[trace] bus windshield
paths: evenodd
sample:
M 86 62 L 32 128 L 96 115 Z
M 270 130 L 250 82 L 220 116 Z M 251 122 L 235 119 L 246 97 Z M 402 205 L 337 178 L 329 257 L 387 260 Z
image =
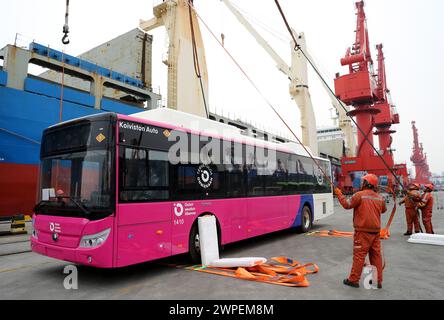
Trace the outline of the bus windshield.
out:
M 87 122 L 80 125 L 61 127 L 56 131 L 45 134 L 43 139 L 41 160 L 40 201 L 36 208 L 36 213 L 60 216 L 83 217 L 90 219 L 98 219 L 114 212 L 114 195 L 115 191 L 112 172 L 114 158 L 110 141 L 104 142 L 111 139 L 112 131 L 109 127 L 109 122 L 99 121 L 101 122 Z

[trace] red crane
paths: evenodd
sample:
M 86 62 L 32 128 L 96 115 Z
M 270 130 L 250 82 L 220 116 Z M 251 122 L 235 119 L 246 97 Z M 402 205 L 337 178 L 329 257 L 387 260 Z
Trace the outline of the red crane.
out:
M 359 127 L 358 132 L 358 148 L 356 157 L 342 159 L 342 172 L 343 176 L 340 180 L 341 186 L 345 191 L 352 191 L 352 173 L 365 172 L 387 177 L 389 186 L 396 185 L 396 179 L 390 171 L 387 166 L 398 176 L 402 176 L 402 182 L 406 185 L 408 178 L 406 164 L 395 165 L 391 147 L 393 139 L 391 135 L 396 132 L 391 130 L 391 125 L 399 123 L 399 116 L 390 101 L 390 92 L 387 86 L 385 64 L 382 44 L 377 46 L 378 54 L 378 73 L 375 74 L 369 39 L 364 6 L 364 1 L 356 2 L 357 16 L 356 40 L 352 48 L 347 49 L 346 55 L 341 61 L 342 66 L 349 66 L 349 74 L 341 76 L 337 75 L 335 82 L 336 95 L 346 104 L 353 106 L 354 110 L 348 114 L 356 118 L 356 122 Z M 373 135 L 379 135 L 379 157 L 372 146 L 374 142 Z M 374 133 L 374 128 L 378 130 Z
M 427 154 L 424 154 L 423 144 L 419 143 L 419 139 L 418 130 L 416 126 L 416 122 L 412 122 L 413 136 L 414 140 L 413 153 L 411 159 L 415 167 L 416 175 L 415 180 L 414 178 L 413 183 L 426 184 L 430 183 L 430 178 L 431 180 L 432 175 L 430 171 L 427 159 Z
M 356 39 L 352 48 L 348 48 L 345 56 L 341 61 L 342 66 L 349 65 L 349 74 L 335 78 L 335 88 L 336 94 L 342 101 L 348 105 L 352 105 L 355 109 L 349 113 L 352 116 L 356 116 L 357 123 L 364 133 L 358 132 L 358 154 L 357 158 L 363 159 L 372 156 L 374 153 L 372 146 L 366 140 L 373 144 L 373 116 L 379 111 L 373 106 L 377 93 L 377 86 L 373 72 L 373 60 L 372 60 L 365 14 L 364 9 L 364 1 L 356 2 L 357 14 L 357 20 Z
M 378 53 L 378 63 L 377 86 L 377 100 L 375 103 L 375 107 L 381 111 L 375 117 L 375 121 L 374 125 L 377 130 L 375 133 L 379 138 L 379 149 L 382 154 L 387 154 L 391 157 L 390 162 L 392 165 L 393 161 L 393 151 L 391 147 L 393 141 L 392 134 L 396 133 L 396 131 L 390 129 L 393 124 L 400 124 L 399 117 L 395 108 L 391 103 L 390 92 L 387 86 L 385 64 L 383 49 L 383 45 L 381 44 L 376 46 Z
M 385 157 L 386 161 L 392 168 L 394 172 L 402 182 L 405 187 L 409 182 L 408 172 L 406 163 L 400 164 L 394 164 L 393 151 L 392 147 L 393 139 L 392 135 L 397 132 L 391 129 L 392 125 L 400 124 L 400 118 L 395 106 L 391 102 L 390 90 L 388 89 L 384 55 L 383 50 L 383 45 L 380 44 L 376 46 L 378 53 L 377 92 L 377 99 L 375 102 L 375 106 L 380 112 L 374 116 L 374 125 L 377 130 L 374 134 L 379 137 L 379 153 Z M 389 169 L 387 172 L 390 175 Z M 394 180 L 395 184 L 398 181 Z

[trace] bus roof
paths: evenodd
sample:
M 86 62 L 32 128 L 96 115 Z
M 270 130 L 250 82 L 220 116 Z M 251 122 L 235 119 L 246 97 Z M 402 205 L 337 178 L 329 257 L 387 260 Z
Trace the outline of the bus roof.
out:
M 118 114 L 118 118 L 124 120 L 144 122 L 148 124 L 189 132 L 212 137 L 265 147 L 271 149 L 308 157 L 308 154 L 300 144 L 295 142 L 283 143 L 277 143 L 251 137 L 243 134 L 241 129 L 232 126 L 227 124 L 189 114 L 187 113 L 165 108 L 160 108 L 138 113 L 127 116 Z M 314 156 L 315 159 L 325 161 L 329 160 Z M 310 148 L 306 147 L 311 152 Z

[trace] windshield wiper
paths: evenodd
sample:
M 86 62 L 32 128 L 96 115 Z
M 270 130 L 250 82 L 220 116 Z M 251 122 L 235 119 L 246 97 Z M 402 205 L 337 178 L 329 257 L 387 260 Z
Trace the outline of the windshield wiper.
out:
M 61 199 L 68 199 L 72 201 L 77 207 L 81 209 L 86 216 L 87 216 L 91 214 L 89 210 L 86 207 L 86 206 L 81 203 L 77 202 L 73 197 L 69 196 L 57 195 L 56 198 Z

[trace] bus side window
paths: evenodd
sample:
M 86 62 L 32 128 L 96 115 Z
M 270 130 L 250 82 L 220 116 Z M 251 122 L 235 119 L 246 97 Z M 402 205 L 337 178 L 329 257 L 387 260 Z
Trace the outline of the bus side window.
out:
M 197 200 L 201 199 L 203 194 L 202 189 L 198 184 L 197 179 L 197 175 L 198 165 L 186 164 L 178 164 L 175 168 L 175 174 L 174 181 L 175 179 L 174 188 L 174 200 Z
M 169 200 L 169 164 L 168 157 L 166 152 L 155 151 L 142 149 L 124 148 L 120 156 L 120 200 L 124 202 L 136 202 Z
M 273 195 L 279 196 L 288 194 L 287 186 L 288 182 L 287 180 L 288 172 L 287 168 L 288 156 L 287 154 L 281 152 L 277 152 L 276 155 L 277 157 L 273 164 L 271 168 L 275 168 L 273 171 L 269 171 L 266 177 L 265 185 L 265 189 L 266 195 L 275 196 Z
M 147 151 L 138 149 L 129 148 L 125 148 L 124 157 L 123 185 L 123 187 L 127 188 L 142 187 L 147 187 L 148 185 L 146 159 L 147 161 Z
M 226 185 L 226 196 L 229 198 L 244 197 L 245 195 L 244 163 L 243 154 L 242 155 L 243 150 L 242 145 L 238 143 L 232 143 L 224 152 L 225 169 Z
M 169 165 L 168 154 L 165 152 L 153 151 L 149 151 L 149 183 L 150 187 L 168 187 L 169 175 Z
M 298 159 L 296 155 L 291 155 L 288 162 L 288 181 L 287 192 L 289 195 L 293 195 L 298 194 L 301 190 L 301 177 L 299 163 Z

